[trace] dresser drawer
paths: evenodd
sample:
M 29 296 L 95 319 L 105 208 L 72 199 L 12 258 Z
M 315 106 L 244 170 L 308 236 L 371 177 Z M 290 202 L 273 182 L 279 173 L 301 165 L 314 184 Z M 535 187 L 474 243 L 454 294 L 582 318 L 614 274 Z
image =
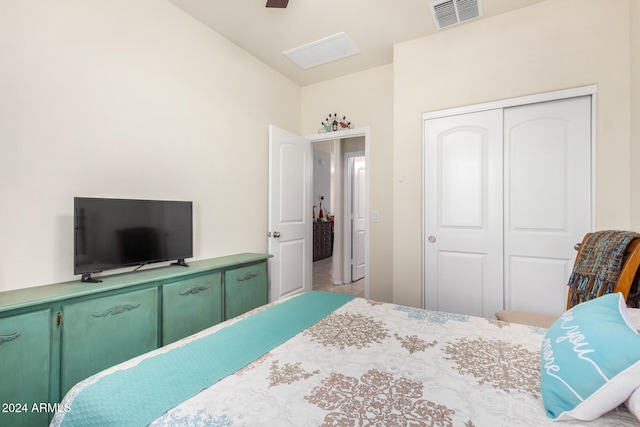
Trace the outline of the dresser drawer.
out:
M 267 265 L 266 261 L 256 264 L 226 271 L 224 281 L 225 303 L 225 319 L 232 318 L 265 304 L 268 302 L 268 286 Z
M 48 413 L 44 412 L 32 411 L 33 405 L 38 405 L 49 402 L 49 388 L 51 349 L 50 327 L 51 323 L 51 310 L 43 310 L 31 313 L 22 314 L 0 319 L 0 402 L 4 405 L 0 414 L 0 425 L 13 426 L 44 426 L 48 424 Z
M 163 298 L 162 339 L 162 346 L 173 342 L 221 322 L 223 317 L 222 298 L 222 276 L 220 272 L 216 272 L 186 279 L 163 285 L 162 290 Z
M 99 371 L 154 349 L 158 347 L 158 288 L 154 287 L 95 299 L 63 305 L 62 362 L 61 382 L 62 394 L 64 394 L 76 383 Z

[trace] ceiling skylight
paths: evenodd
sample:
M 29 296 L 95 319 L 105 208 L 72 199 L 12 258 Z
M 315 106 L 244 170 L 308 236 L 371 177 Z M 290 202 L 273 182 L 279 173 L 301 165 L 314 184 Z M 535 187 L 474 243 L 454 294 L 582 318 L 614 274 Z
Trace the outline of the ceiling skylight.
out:
M 352 40 L 348 37 L 346 33 L 342 32 L 304 45 L 293 49 L 288 50 L 282 53 L 303 69 L 307 69 L 354 55 L 361 52 Z

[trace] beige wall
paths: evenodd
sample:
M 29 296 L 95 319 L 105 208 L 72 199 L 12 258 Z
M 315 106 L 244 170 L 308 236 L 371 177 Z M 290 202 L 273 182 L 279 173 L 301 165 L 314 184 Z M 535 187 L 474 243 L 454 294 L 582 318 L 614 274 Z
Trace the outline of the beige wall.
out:
M 344 116 L 357 127 L 370 127 L 370 163 L 367 171 L 370 177 L 370 209 L 380 211 L 380 222 L 369 224 L 370 236 L 370 257 L 369 276 L 370 298 L 382 301 L 392 301 L 392 237 L 393 215 L 392 200 L 393 146 L 392 137 L 393 75 L 391 64 L 359 73 L 302 88 L 302 131 L 304 135 L 316 133 L 325 117 L 332 112 Z
M 549 0 L 533 6 L 510 13 L 470 23 L 396 46 L 394 50 L 394 176 L 403 175 L 404 182 L 394 182 L 393 192 L 394 210 L 393 245 L 394 249 L 393 296 L 396 303 L 420 306 L 422 293 L 421 202 L 422 147 L 421 116 L 424 112 L 586 85 L 597 84 L 596 153 L 596 228 L 628 228 L 630 224 L 630 74 L 629 0 Z
M 631 165 L 631 223 L 630 225 L 631 229 L 640 232 L 640 191 L 638 183 L 640 183 L 640 72 L 640 2 L 635 0 L 630 0 L 630 19 L 631 41 L 630 51 L 631 63 L 631 146 L 632 151 L 630 157 Z
M 301 88 L 167 2 L 154 0 L 60 0 L 53 2 L 12 0 L 0 2 L 0 182 L 0 291 L 74 279 L 72 266 L 73 196 L 120 197 L 192 200 L 194 204 L 195 238 L 194 259 L 247 251 L 266 252 L 267 209 L 268 125 L 272 123 L 299 133 Z

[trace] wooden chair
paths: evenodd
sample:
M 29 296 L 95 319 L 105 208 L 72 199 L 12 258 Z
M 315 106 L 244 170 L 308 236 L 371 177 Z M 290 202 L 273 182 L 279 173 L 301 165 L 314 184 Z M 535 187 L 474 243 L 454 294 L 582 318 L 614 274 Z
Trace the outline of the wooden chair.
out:
M 634 238 L 628 245 L 625 251 L 625 258 L 619 275 L 615 285 L 613 291 L 622 293 L 625 299 L 627 299 L 637 271 L 640 265 L 640 238 Z M 553 324 L 558 317 L 538 313 L 534 313 L 514 310 L 504 310 L 496 312 L 496 319 L 509 322 L 525 324 L 527 325 L 548 328 Z M 578 254 L 576 258 L 576 263 L 580 256 L 580 252 L 591 233 L 588 233 L 584 238 L 578 249 Z M 567 304 L 567 310 L 571 308 L 571 288 L 568 293 Z M 574 262 L 574 270 L 576 266 Z
M 625 299 L 627 299 L 637 271 L 640 265 L 640 238 L 634 238 L 629 244 L 626 249 L 625 254 L 626 257 L 619 276 L 613 291 L 622 293 Z M 570 301 L 568 298 L 568 309 L 569 305 Z

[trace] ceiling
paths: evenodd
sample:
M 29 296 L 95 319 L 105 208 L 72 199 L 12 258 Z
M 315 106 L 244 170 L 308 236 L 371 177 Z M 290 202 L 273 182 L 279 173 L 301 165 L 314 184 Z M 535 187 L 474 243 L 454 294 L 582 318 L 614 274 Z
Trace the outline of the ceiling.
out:
M 429 6 L 434 0 L 290 0 L 287 9 L 265 8 L 266 0 L 168 0 L 178 7 L 301 86 L 307 85 L 391 63 L 393 59 L 393 45 L 453 28 L 460 25 L 467 25 L 470 21 L 437 30 Z M 344 31 L 358 47 L 362 53 L 340 60 L 303 70 L 283 55 L 285 51 Z M 535 4 L 546 0 L 482 0 L 483 19 Z

